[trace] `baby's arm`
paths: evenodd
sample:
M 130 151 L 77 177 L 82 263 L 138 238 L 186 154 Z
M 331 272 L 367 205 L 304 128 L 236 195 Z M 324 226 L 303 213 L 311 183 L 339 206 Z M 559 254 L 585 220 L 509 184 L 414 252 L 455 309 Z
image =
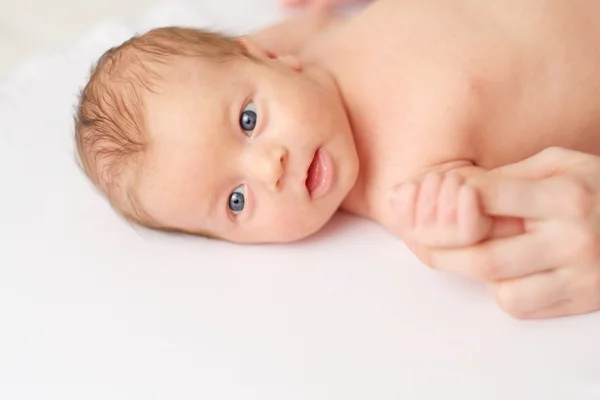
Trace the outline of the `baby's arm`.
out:
M 475 188 L 465 183 L 467 179 L 486 173 L 483 169 L 471 165 L 456 167 L 442 165 L 415 179 L 409 181 L 400 186 L 393 195 L 397 212 L 395 216 L 398 229 L 403 239 L 410 243 L 430 247 L 460 247 L 472 245 L 487 238 L 492 228 L 493 219 L 485 214 L 477 192 Z
M 280 55 L 298 55 L 306 43 L 338 22 L 342 21 L 342 17 L 335 15 L 330 12 L 307 12 L 298 17 L 287 20 L 253 33 L 248 37 L 264 50 Z

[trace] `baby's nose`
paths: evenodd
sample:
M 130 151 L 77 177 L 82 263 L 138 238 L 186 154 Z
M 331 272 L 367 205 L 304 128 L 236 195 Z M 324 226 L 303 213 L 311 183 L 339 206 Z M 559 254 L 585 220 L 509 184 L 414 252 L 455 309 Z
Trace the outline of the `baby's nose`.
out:
M 247 170 L 249 171 L 251 178 L 261 182 L 266 185 L 269 190 L 275 191 L 279 189 L 280 187 L 284 172 L 285 161 L 288 153 L 284 146 L 276 146 L 264 147 L 260 149 L 255 149 L 251 152 L 252 156 L 248 158 Z

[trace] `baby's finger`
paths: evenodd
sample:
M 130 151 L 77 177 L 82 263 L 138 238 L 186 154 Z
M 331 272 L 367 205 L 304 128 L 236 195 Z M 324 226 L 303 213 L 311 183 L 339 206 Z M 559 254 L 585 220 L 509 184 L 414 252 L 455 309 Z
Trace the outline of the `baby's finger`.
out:
M 391 200 L 394 209 L 394 213 L 399 229 L 398 234 L 403 237 L 405 236 L 414 229 L 417 199 L 419 191 L 418 183 L 411 181 L 405 183 L 395 191 Z
M 432 225 L 436 222 L 438 198 L 442 183 L 442 175 L 438 173 L 433 173 L 426 176 L 421 183 L 417 202 L 416 219 L 415 225 L 422 227 L 427 227 Z
M 458 173 L 450 172 L 444 179 L 440 191 L 437 207 L 437 221 L 443 226 L 451 226 L 457 223 L 457 207 L 459 190 L 462 182 L 462 179 Z
M 492 220 L 488 216 L 484 214 L 481 208 L 476 190 L 474 188 L 464 185 L 460 190 L 458 202 L 458 211 L 459 231 L 462 238 L 466 243 L 475 243 L 486 237 L 489 233 L 492 226 Z
M 490 287 L 499 306 L 507 313 L 517 318 L 522 318 L 535 312 L 543 310 L 559 302 L 568 298 L 568 290 L 569 284 L 566 276 L 555 270 L 534 274 L 520 278 L 496 282 L 490 285 Z

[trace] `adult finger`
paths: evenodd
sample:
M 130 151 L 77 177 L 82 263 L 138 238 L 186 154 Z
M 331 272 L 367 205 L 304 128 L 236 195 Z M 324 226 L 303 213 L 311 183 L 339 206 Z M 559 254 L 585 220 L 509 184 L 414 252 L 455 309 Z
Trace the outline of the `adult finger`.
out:
M 600 309 L 600 301 L 592 302 L 589 303 L 579 302 L 575 300 L 564 300 L 552 306 L 526 314 L 521 317 L 523 319 L 544 319 L 586 314 L 596 311 Z
M 528 313 L 524 313 L 517 315 L 511 315 L 514 317 L 520 319 L 544 319 L 557 317 L 567 315 L 573 314 L 574 304 L 572 300 L 568 299 L 564 299 L 554 304 L 539 310 L 532 311 Z
M 547 219 L 561 217 L 585 217 L 592 211 L 594 204 L 594 195 L 585 185 L 575 178 L 557 177 L 534 181 L 496 176 L 471 181 L 479 191 L 486 213 L 496 216 L 514 217 L 532 219 Z
M 525 233 L 524 223 L 522 219 L 512 218 L 495 218 L 488 239 L 500 239 L 520 235 Z M 433 267 L 432 261 L 433 257 L 433 253 L 434 253 L 440 250 L 436 248 L 418 244 L 412 241 L 410 237 L 402 236 L 402 239 L 404 243 L 417 257 L 422 263 L 428 266 Z M 402 220 L 408 221 L 408 218 L 404 217 Z M 462 249 L 457 249 L 457 251 L 461 251 Z
M 500 167 L 490 171 L 490 174 L 508 177 L 536 179 L 540 179 L 552 176 L 561 173 L 570 166 L 581 161 L 588 155 L 568 149 L 556 147 L 550 147 L 522 161 Z
M 492 283 L 490 287 L 499 306 L 507 313 L 518 318 L 547 308 L 559 302 L 568 298 L 568 290 L 569 286 L 568 277 L 560 273 L 556 270 L 552 270 L 514 279 L 504 280 Z
M 432 268 L 457 274 L 473 279 L 484 281 L 491 281 L 516 278 L 538 272 L 546 271 L 552 269 L 557 265 L 563 265 L 571 254 L 572 249 L 556 245 L 556 237 L 550 228 L 513 237 L 486 241 L 470 247 L 453 249 L 431 249 L 423 251 L 416 245 L 414 249 L 420 259 Z

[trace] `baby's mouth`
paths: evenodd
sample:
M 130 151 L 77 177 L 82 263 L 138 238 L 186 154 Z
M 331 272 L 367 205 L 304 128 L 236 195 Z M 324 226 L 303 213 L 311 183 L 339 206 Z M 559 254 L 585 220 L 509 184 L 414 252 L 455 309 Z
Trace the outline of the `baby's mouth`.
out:
M 305 184 L 310 195 L 313 199 L 323 196 L 329 189 L 331 186 L 333 173 L 332 163 L 328 154 L 323 149 L 319 148 L 315 153 L 314 157 L 308 169 L 307 176 Z

